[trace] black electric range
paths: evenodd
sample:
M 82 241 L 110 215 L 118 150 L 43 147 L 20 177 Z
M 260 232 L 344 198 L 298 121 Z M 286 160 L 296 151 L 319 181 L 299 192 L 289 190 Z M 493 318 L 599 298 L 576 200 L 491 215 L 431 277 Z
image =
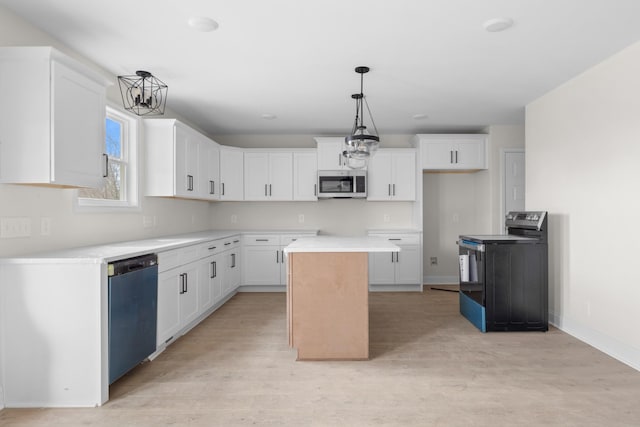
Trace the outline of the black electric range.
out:
M 459 235 L 460 285 L 460 313 L 483 332 L 492 331 L 548 331 L 548 276 L 547 211 L 528 211 L 526 212 L 511 212 L 506 216 L 507 235 Z

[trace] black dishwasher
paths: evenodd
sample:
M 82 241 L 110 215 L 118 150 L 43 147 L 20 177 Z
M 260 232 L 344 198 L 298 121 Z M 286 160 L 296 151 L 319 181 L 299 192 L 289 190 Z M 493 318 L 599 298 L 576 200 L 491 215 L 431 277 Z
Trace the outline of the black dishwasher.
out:
M 114 262 L 108 265 L 108 298 L 109 384 L 114 382 L 153 353 L 156 349 L 157 309 L 157 279 L 158 275 L 157 256 L 153 254 L 149 254 Z

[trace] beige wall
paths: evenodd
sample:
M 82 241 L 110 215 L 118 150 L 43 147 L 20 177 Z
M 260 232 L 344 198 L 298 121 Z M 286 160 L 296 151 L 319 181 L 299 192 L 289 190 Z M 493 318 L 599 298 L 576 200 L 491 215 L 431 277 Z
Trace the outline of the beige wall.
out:
M 441 283 L 458 283 L 458 249 L 456 242 L 460 234 L 492 234 L 501 232 L 502 201 L 501 196 L 501 152 L 506 148 L 524 148 L 524 127 L 519 125 L 493 125 L 483 131 L 489 135 L 488 162 L 488 170 L 468 173 L 424 173 L 422 179 L 423 217 L 423 265 L 424 283 L 434 284 Z M 437 257 L 438 265 L 430 265 L 430 257 Z
M 564 330 L 640 370 L 640 334 L 638 330 L 638 303 L 640 297 L 637 248 L 640 235 L 637 225 L 640 214 L 640 200 L 638 186 L 640 182 L 640 78 L 640 43 L 637 43 L 529 104 L 526 109 L 526 206 L 546 208 L 550 214 L 550 317 L 552 322 Z

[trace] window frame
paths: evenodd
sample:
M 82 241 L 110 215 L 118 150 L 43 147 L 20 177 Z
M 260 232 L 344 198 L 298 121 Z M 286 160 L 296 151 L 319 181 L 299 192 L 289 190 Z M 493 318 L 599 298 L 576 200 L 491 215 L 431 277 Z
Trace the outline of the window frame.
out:
M 139 192 L 140 171 L 139 162 L 140 138 L 141 119 L 124 111 L 110 103 L 108 103 L 105 110 L 105 119 L 110 118 L 121 123 L 122 129 L 122 161 L 118 160 L 118 163 L 125 164 L 124 183 L 121 183 L 121 190 L 124 195 L 124 200 L 102 199 L 98 199 L 79 197 L 79 190 L 75 190 L 74 203 L 75 212 L 129 212 L 141 210 Z

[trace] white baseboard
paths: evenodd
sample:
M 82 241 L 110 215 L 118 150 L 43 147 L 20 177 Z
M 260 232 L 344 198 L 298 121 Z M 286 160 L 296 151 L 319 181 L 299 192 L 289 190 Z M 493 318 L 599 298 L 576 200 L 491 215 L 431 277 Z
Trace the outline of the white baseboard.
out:
M 558 316 L 553 313 L 549 313 L 549 323 L 566 333 L 586 343 L 625 364 L 639 371 L 640 371 L 640 349 L 633 347 L 614 338 L 592 329 L 566 316 Z
M 456 276 L 423 276 L 423 284 L 428 285 L 451 284 L 459 284 L 459 278 L 456 274 Z

